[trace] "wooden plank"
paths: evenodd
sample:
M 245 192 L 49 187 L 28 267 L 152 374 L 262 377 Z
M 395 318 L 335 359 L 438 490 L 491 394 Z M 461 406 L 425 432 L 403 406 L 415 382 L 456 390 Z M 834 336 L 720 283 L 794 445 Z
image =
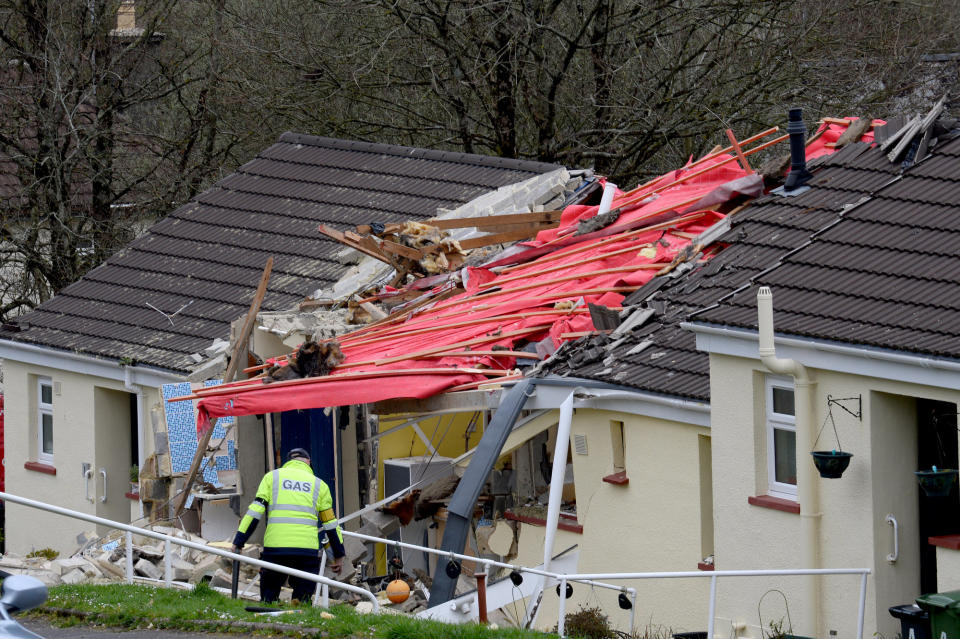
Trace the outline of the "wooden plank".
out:
M 652 247 L 651 243 L 644 243 L 598 255 L 545 268 L 536 268 L 535 273 L 539 275 L 560 270 L 564 270 L 591 262 L 603 260 L 613 256 L 631 252 L 638 252 L 642 249 Z M 522 273 L 505 277 L 503 276 L 480 285 L 478 289 L 485 289 L 499 286 L 503 283 L 520 279 L 526 279 L 530 277 L 530 273 Z M 536 262 L 523 265 L 533 268 L 536 266 Z M 687 234 L 695 237 L 697 234 Z
M 460 246 L 463 250 L 468 250 L 481 247 L 508 242 L 529 239 L 535 236 L 535 232 L 528 230 L 512 231 L 504 233 L 498 233 L 475 238 L 466 239 L 459 242 Z
M 390 263 L 389 259 L 378 251 L 373 251 L 347 238 L 344 233 L 322 224 L 317 227 L 321 233 L 373 258 L 386 263 Z
M 752 173 L 754 172 L 750 166 L 749 163 L 744 155 L 740 145 L 736 139 L 732 129 L 727 129 L 726 134 L 738 158 L 742 168 L 748 173 Z
M 522 379 L 525 376 L 521 373 L 516 373 L 516 374 L 502 377 L 498 379 L 488 380 L 482 380 L 468 383 L 452 387 L 443 393 L 451 393 L 476 389 L 482 386 L 501 384 L 510 381 Z
M 524 223 L 559 223 L 562 213 L 559 209 L 549 211 L 470 217 L 450 219 L 433 219 L 423 222 L 437 228 L 444 229 L 469 228 L 483 228 L 499 226 L 505 224 L 512 225 Z
M 368 362 L 358 363 L 352 365 L 367 365 L 372 363 L 379 366 L 415 358 L 419 356 L 431 355 L 447 350 L 491 342 L 506 338 L 523 336 L 540 331 L 553 322 L 542 322 L 521 329 L 485 335 L 451 344 L 447 344 L 411 353 L 404 354 Z
M 688 170 L 707 161 L 732 151 L 734 147 L 730 146 L 719 150 L 715 150 L 687 166 L 683 167 L 684 170 Z M 741 141 L 740 145 L 746 145 L 768 136 L 779 131 L 779 127 L 773 127 L 745 139 Z M 663 179 L 664 175 L 652 180 L 629 191 L 625 195 L 629 196 L 640 192 L 647 187 L 652 185 Z M 788 135 L 750 150 L 746 155 L 753 153 L 785 139 L 788 139 Z M 648 196 L 651 192 L 646 193 Z
M 381 250 L 394 254 L 418 261 L 423 257 L 420 251 L 411 247 L 409 247 L 399 243 L 384 239 L 385 240 L 381 240 L 380 246 Z
M 282 386 L 291 386 L 309 384 L 320 384 L 355 379 L 372 379 L 395 376 L 425 375 L 477 374 L 492 377 L 499 377 L 511 375 L 514 371 L 494 369 L 459 368 L 453 367 L 438 368 L 390 369 L 378 371 L 366 371 L 279 381 L 268 384 L 257 384 L 233 389 L 216 387 L 197 390 L 193 394 L 166 399 L 170 402 L 192 400 L 272 388 Z
M 231 352 L 231 357 L 223 379 L 226 384 L 232 382 L 240 364 L 240 354 L 245 351 L 256 317 L 266 293 L 274 258 L 270 256 L 267 261 L 261 279 L 257 288 L 236 343 Z M 198 442 L 197 448 L 186 477 L 182 491 L 178 498 L 174 511 L 176 517 L 182 513 L 200 465 L 206 453 L 212 433 L 214 429 L 212 425 L 201 436 Z
M 451 351 L 443 351 L 432 355 L 415 357 L 410 359 L 428 359 L 444 357 L 496 356 L 513 357 L 524 359 L 542 359 L 544 358 L 536 353 L 525 351 L 503 350 L 453 350 Z

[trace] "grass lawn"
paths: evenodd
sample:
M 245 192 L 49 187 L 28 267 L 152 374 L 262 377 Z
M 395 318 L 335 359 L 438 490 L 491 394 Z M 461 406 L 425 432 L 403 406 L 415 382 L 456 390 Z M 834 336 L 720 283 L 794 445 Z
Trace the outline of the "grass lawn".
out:
M 294 628 L 254 629 L 248 623 L 291 625 L 318 630 L 331 639 L 343 637 L 397 639 L 543 639 L 543 633 L 513 629 L 493 629 L 476 625 L 451 625 L 394 614 L 367 615 L 359 614 L 350 606 L 342 605 L 332 606 L 329 611 L 308 607 L 277 607 L 291 612 L 280 615 L 258 615 L 244 610 L 251 602 L 231 599 L 211 589 L 204 584 L 191 591 L 161 588 L 143 585 L 110 584 L 106 585 L 64 585 L 51 588 L 45 606 L 50 609 L 75 611 L 84 614 L 87 622 L 130 628 L 142 627 L 229 631 L 296 635 L 303 634 Z M 60 617 L 67 624 L 81 617 Z

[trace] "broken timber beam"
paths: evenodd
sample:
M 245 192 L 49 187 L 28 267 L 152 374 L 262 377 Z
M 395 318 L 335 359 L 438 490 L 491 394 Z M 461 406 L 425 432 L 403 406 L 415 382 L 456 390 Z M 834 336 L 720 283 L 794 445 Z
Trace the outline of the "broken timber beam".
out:
M 267 291 L 267 287 L 273 266 L 273 256 L 267 260 L 261 279 L 257 288 L 236 343 L 231 353 L 231 357 L 223 379 L 224 383 L 231 383 L 239 367 L 240 354 L 245 350 L 254 325 L 254 321 Z M 174 509 L 174 519 L 182 513 L 201 462 L 206 454 L 210 439 L 214 429 L 212 425 L 202 435 L 199 440 L 196 451 L 185 479 L 184 485 Z

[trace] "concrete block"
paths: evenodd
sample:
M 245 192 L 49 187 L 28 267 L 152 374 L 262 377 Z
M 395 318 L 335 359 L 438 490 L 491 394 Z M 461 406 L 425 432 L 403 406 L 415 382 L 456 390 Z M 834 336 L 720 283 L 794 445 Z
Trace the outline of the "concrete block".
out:
M 28 569 L 22 573 L 36 578 L 49 587 L 60 585 L 62 581 L 60 576 L 51 571 L 36 569 Z
M 90 563 L 87 559 L 80 557 L 71 557 L 69 558 L 57 559 L 50 562 L 50 566 L 48 569 L 62 576 L 76 569 L 80 569 L 86 573 L 92 570 L 97 574 L 87 576 L 99 576 L 99 571 L 92 567 Z
M 61 578 L 63 584 L 67 584 L 69 585 L 82 583 L 86 581 L 87 577 L 81 569 L 75 568 L 64 574 Z
M 212 577 L 218 569 L 218 558 L 213 555 L 208 555 L 199 561 L 194 567 L 192 573 L 189 578 L 189 583 L 195 584 L 202 580 L 207 576 Z
M 20 570 L 26 568 L 26 563 L 23 558 L 9 556 L 0 557 L 0 569 L 7 570 Z
M 232 575 L 226 571 L 221 569 L 217 569 L 212 578 L 209 585 L 213 588 L 231 588 L 232 584 Z
M 352 566 L 356 566 L 360 562 L 365 560 L 368 556 L 368 552 L 367 545 L 361 540 L 351 537 L 344 537 L 344 546 L 346 553 L 346 559 Z
M 163 569 L 157 566 L 152 562 L 144 558 L 141 558 L 135 563 L 134 568 L 135 573 L 152 579 L 159 579 L 163 578 Z
M 119 564 L 112 562 L 110 558 L 112 553 L 108 552 L 105 552 L 93 560 L 104 576 L 116 578 L 125 578 L 125 564 Z
M 399 521 L 396 516 L 374 510 L 360 516 L 363 522 L 371 524 L 380 530 L 380 534 L 376 536 L 385 537 L 391 533 L 399 529 Z
M 191 563 L 173 555 L 171 562 L 172 574 L 172 580 L 187 582 L 193 573 L 195 566 Z

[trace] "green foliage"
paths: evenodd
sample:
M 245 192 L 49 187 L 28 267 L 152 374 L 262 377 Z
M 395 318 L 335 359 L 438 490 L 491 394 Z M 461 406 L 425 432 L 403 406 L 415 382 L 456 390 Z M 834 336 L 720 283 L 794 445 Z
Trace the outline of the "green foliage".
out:
M 615 635 L 608 618 L 599 607 L 588 608 L 581 605 L 579 610 L 574 613 L 567 614 L 565 618 L 565 634 L 571 637 L 578 637 L 586 639 L 612 639 Z
M 59 552 L 50 548 L 41 548 L 43 549 L 33 550 L 25 556 L 28 558 L 33 558 L 42 557 L 48 560 L 52 560 L 57 558 L 59 556 Z
M 674 633 L 673 629 L 667 626 L 659 625 L 649 624 L 645 627 L 634 631 L 631 639 L 671 639 Z
M 130 467 L 130 482 L 139 482 L 139 475 L 140 473 L 138 465 L 135 464 Z
M 233 621 L 286 624 L 319 630 L 322 635 L 330 639 L 535 639 L 543 637 L 540 633 L 513 629 L 494 630 L 472 624 L 453 626 L 439 622 L 395 615 L 360 615 L 350 606 L 340 605 L 331 607 L 332 619 L 320 616 L 327 611 L 319 608 L 292 606 L 278 606 L 278 610 L 289 610 L 287 614 L 266 617 L 245 611 L 248 601 L 230 599 L 201 582 L 189 594 L 179 590 L 142 585 L 115 584 L 99 585 L 62 585 L 51 588 L 47 606 L 51 608 L 75 610 L 89 615 L 86 621 L 126 628 L 146 627 L 206 631 L 234 631 L 250 634 L 248 626 L 230 626 Z M 295 631 L 288 631 L 289 635 L 300 635 Z

